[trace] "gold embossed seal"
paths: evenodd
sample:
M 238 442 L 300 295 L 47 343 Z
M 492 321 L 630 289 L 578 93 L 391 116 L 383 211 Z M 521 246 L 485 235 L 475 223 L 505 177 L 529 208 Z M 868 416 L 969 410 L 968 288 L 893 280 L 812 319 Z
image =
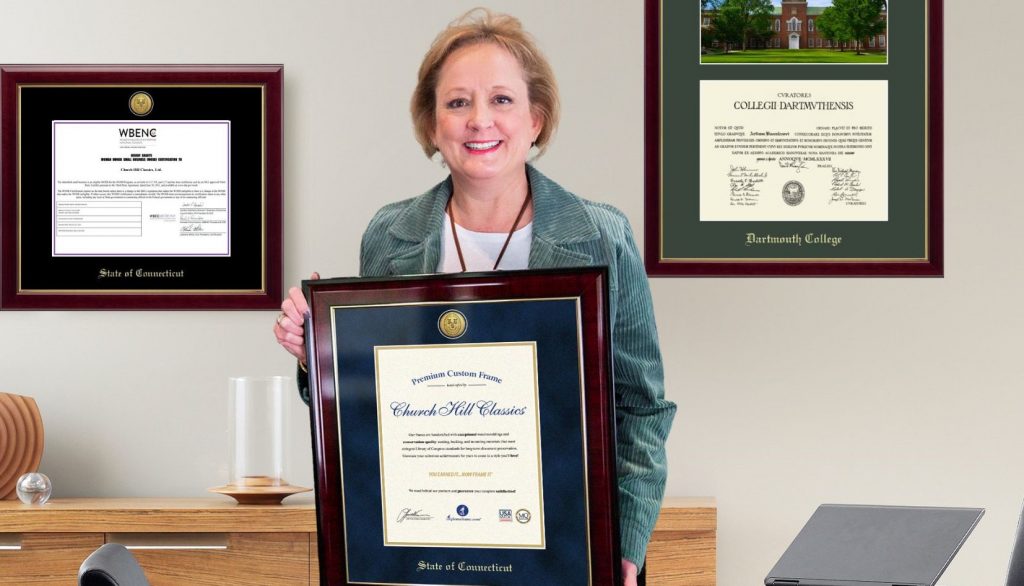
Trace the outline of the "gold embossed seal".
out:
M 460 312 L 456 310 L 448 310 L 441 315 L 438 322 L 438 328 L 441 334 L 447 338 L 452 339 L 456 339 L 460 337 L 465 333 L 467 326 L 467 321 L 464 315 Z
M 130 98 L 129 105 L 132 112 L 137 116 L 146 116 L 152 111 L 154 103 L 152 96 L 146 92 L 142 91 L 136 91 Z

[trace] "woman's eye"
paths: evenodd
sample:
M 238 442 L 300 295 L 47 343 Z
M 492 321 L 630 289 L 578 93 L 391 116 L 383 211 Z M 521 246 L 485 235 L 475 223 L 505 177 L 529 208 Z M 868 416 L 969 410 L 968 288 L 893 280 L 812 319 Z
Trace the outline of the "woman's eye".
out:
M 467 106 L 469 102 L 463 98 L 457 98 L 447 102 L 447 108 L 452 109 L 459 108 Z
M 499 95 L 494 98 L 494 102 L 498 104 L 511 104 L 512 100 L 509 96 Z

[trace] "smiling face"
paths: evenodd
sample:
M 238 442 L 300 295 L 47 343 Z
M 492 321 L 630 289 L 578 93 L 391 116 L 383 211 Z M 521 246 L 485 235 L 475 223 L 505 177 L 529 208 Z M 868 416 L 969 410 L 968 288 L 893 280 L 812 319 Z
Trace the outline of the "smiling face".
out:
M 439 73 L 436 88 L 436 124 L 432 138 L 456 180 L 462 182 L 504 181 L 522 176 L 529 149 L 541 131 L 542 119 L 531 111 L 527 86 L 520 63 L 506 50 L 492 43 L 479 43 L 458 49 L 447 58 Z

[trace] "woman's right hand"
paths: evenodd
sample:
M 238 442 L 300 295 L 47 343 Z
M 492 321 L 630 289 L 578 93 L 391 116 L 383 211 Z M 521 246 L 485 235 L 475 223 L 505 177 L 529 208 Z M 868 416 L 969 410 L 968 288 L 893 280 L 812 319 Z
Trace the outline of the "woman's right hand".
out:
M 273 329 L 277 342 L 286 350 L 295 357 L 304 368 L 306 364 L 306 355 L 304 335 L 304 317 L 309 310 L 308 305 L 300 288 L 294 287 L 289 289 L 288 296 L 282 301 L 281 308 L 282 312 L 278 317 Z M 313 272 L 310 279 L 315 280 L 321 278 L 317 272 Z

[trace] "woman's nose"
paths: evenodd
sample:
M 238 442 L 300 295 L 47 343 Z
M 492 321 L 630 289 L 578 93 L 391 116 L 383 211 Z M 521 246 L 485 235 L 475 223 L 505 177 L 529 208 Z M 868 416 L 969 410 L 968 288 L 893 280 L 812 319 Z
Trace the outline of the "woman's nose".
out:
M 487 104 L 478 102 L 472 107 L 472 109 L 469 123 L 472 128 L 479 130 L 489 128 L 494 122 Z

